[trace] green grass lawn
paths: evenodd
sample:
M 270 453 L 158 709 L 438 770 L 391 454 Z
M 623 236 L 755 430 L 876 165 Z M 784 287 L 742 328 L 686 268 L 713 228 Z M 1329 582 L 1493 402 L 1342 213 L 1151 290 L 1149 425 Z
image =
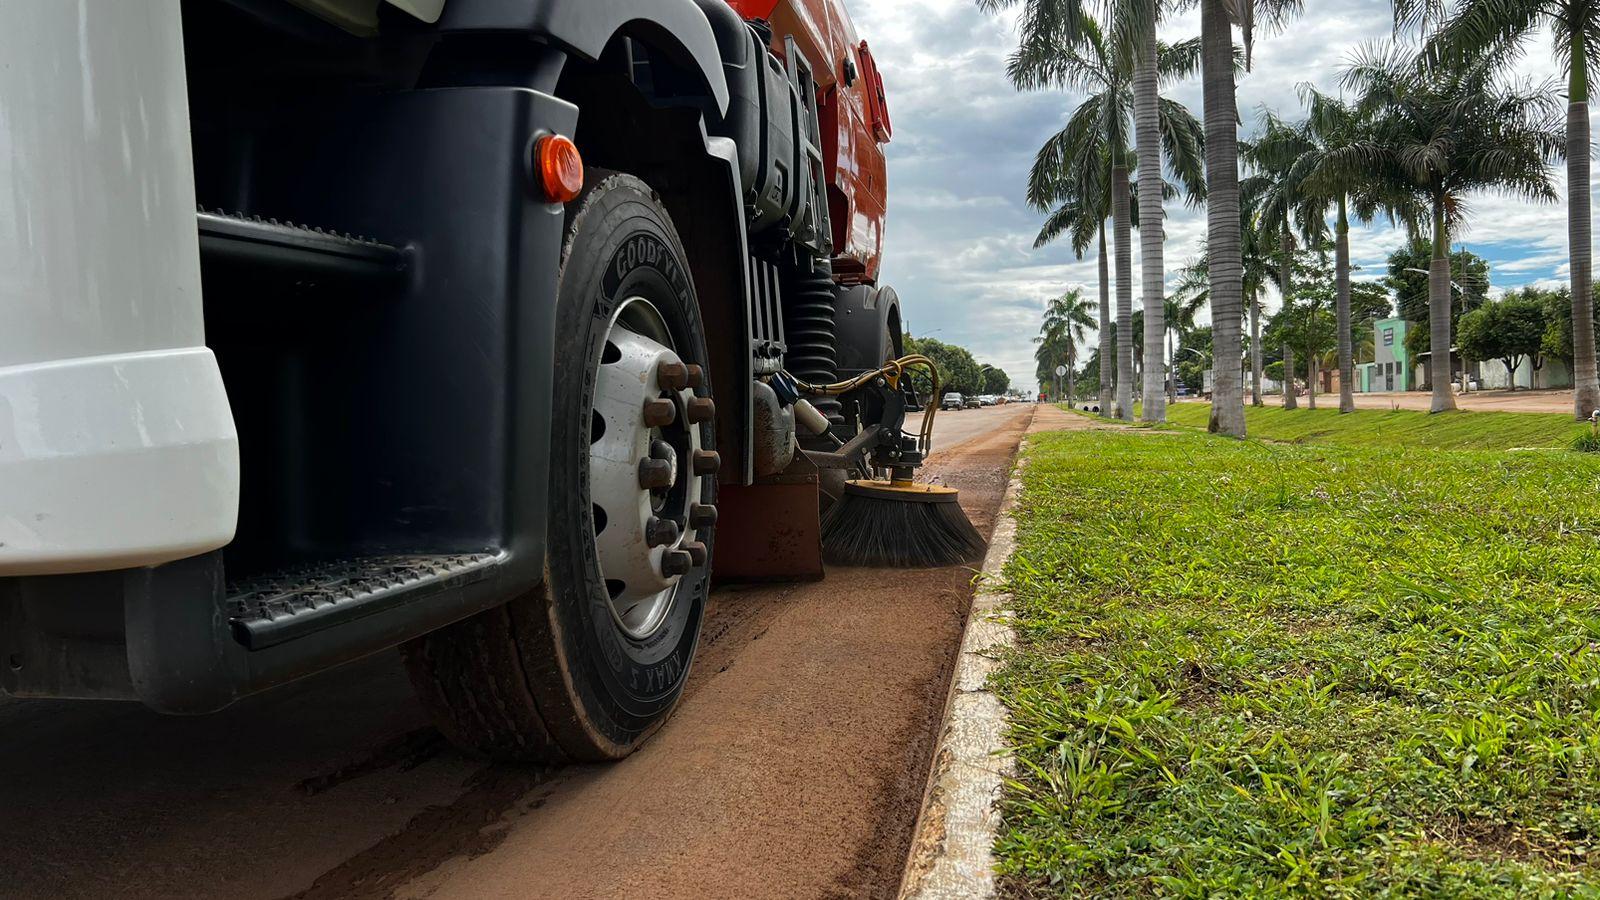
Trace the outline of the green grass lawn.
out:
M 1007 891 L 1016 896 L 1600 896 L 1600 762 L 1600 459 L 1593 455 L 1239 442 L 1185 430 L 1045 433 L 1030 439 L 1017 550 L 1007 569 L 1022 646 L 993 683 L 1011 709 L 1020 776 L 1007 790 L 998 852 Z M 1418 433 L 1408 414 L 1380 413 L 1394 430 L 1349 427 L 1362 443 Z M 1491 442 L 1463 425 L 1450 442 Z M 1531 441 L 1532 427 L 1498 445 Z M 1539 433 L 1564 439 L 1570 424 Z
M 1341 416 L 1334 396 L 1330 408 L 1287 410 L 1277 407 L 1246 407 L 1247 431 L 1251 438 L 1302 443 L 1334 443 L 1359 446 L 1389 446 L 1409 444 L 1440 449 L 1503 449 L 1513 447 L 1566 447 L 1579 431 L 1587 431 L 1589 427 L 1575 423 L 1570 415 L 1547 413 L 1463 412 L 1433 414 L 1417 411 L 1358 410 Z M 1210 404 L 1181 403 L 1168 406 L 1168 419 L 1171 424 L 1203 428 L 1209 424 Z

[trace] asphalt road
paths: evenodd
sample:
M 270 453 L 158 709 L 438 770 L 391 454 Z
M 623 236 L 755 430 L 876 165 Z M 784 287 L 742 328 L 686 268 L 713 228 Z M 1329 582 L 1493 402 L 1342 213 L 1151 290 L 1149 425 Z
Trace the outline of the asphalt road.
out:
M 1016 416 L 1020 410 L 1032 409 L 1033 404 L 1012 404 L 972 409 L 937 411 L 935 416 L 934 455 L 954 449 L 966 441 L 985 433 Z M 920 423 L 921 413 L 910 413 L 907 424 L 908 430 Z
M 394 654 L 386 654 L 243 701 L 221 714 L 188 719 L 157 716 L 132 703 L 0 701 L 0 896 L 11 897 L 682 897 L 889 896 L 898 882 L 970 592 L 970 572 L 960 567 L 930 571 L 834 570 L 822 583 L 722 589 L 714 592 L 692 682 L 673 720 L 640 752 L 618 765 L 542 769 L 487 765 L 446 745 L 418 710 Z M 940 414 L 930 474 L 959 488 L 976 525 L 988 532 L 1030 404 Z

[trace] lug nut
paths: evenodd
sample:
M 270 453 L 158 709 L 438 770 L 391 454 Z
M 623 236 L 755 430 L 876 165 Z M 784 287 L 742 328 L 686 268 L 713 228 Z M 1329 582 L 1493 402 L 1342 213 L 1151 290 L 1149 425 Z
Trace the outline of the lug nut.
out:
M 694 364 L 690 364 L 686 366 L 687 381 L 687 387 L 694 389 L 698 389 L 702 387 L 704 383 L 704 376 L 702 367 Z
M 697 567 L 704 565 L 708 558 L 708 552 L 706 547 L 703 542 L 693 541 L 683 545 L 682 552 L 686 552 L 690 557 L 692 564 Z
M 666 488 L 671 486 L 674 474 L 672 464 L 666 460 L 646 459 L 639 463 L 639 483 L 642 488 L 653 490 Z
M 675 362 L 663 362 L 657 366 L 657 384 L 662 390 L 671 391 L 680 391 L 689 386 L 689 376 L 688 367 L 681 363 Z
M 711 505 L 693 504 L 690 509 L 688 517 L 688 522 L 691 528 L 708 528 L 716 525 L 718 514 L 716 507 Z
M 646 526 L 646 535 L 649 546 L 653 547 L 670 545 L 676 542 L 680 535 L 679 525 L 675 520 L 655 517 L 651 517 Z
M 709 475 L 716 474 L 720 467 L 720 455 L 714 451 L 696 450 L 693 454 L 692 462 L 694 475 Z
M 688 400 L 687 405 L 687 416 L 689 423 L 698 424 L 709 421 L 715 416 L 715 403 L 711 398 L 695 397 Z
M 664 553 L 662 559 L 661 566 L 663 574 L 670 577 L 685 575 L 693 568 L 694 563 L 690 554 L 683 550 L 672 550 Z
M 648 427 L 664 427 L 672 424 L 676 417 L 676 406 L 670 399 L 662 398 L 656 398 L 645 402 L 643 410 L 644 423 Z

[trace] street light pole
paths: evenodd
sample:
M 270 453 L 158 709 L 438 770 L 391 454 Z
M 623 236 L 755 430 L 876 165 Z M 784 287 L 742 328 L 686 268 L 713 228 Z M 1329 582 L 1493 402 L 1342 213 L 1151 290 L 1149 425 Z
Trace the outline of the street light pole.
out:
M 1207 359 L 1204 353 L 1193 347 L 1178 347 L 1174 355 L 1175 357 L 1180 354 L 1186 352 L 1194 354 L 1203 364 Z M 1177 363 L 1174 361 L 1172 377 L 1175 384 L 1177 378 L 1176 367 Z M 1203 389 L 1203 378 L 1202 380 L 1202 391 Z

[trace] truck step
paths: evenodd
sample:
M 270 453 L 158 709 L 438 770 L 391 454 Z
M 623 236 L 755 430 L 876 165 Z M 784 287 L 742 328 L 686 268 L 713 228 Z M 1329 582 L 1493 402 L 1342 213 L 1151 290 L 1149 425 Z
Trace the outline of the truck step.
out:
M 235 639 L 252 651 L 266 648 L 430 595 L 485 579 L 507 556 L 501 552 L 457 554 L 389 555 L 326 561 L 273 572 L 229 585 L 225 607 Z
M 400 247 L 362 237 L 278 221 L 202 209 L 198 210 L 199 246 L 205 260 L 245 269 L 280 273 L 301 282 L 332 281 L 385 281 L 397 279 L 405 272 L 406 255 Z

